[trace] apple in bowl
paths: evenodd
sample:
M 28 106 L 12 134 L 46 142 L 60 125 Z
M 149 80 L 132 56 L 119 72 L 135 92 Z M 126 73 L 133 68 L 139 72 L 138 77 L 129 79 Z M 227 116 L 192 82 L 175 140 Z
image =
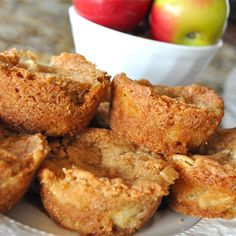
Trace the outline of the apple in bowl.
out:
M 73 37 L 75 45 L 76 52 L 86 56 L 87 59 L 97 64 L 98 68 L 106 71 L 112 76 L 121 72 L 126 72 L 127 76 L 135 80 L 142 78 L 147 78 L 152 84 L 179 85 L 185 85 L 194 83 L 210 62 L 217 51 L 222 47 L 223 41 L 219 38 L 216 43 L 201 47 L 181 45 L 173 43 L 167 43 L 118 31 L 93 22 L 79 14 L 74 4 L 69 11 Z M 105 0 L 113 2 L 118 0 Z M 184 0 L 188 2 L 193 0 Z
M 195 46 L 200 46 L 213 45 L 221 38 L 225 28 L 228 14 L 228 0 L 155 0 L 152 6 L 150 17 L 150 22 L 152 37 L 157 40 L 171 43 L 188 45 Z
M 77 12 L 82 16 L 91 21 L 104 26 L 121 31 L 126 32 L 131 30 L 135 28 L 145 17 L 150 7 L 152 0 L 73 0 L 73 4 Z

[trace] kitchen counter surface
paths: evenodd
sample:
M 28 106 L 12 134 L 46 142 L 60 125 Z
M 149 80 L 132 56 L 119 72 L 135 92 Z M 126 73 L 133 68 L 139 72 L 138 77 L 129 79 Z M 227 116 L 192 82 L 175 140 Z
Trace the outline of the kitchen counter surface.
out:
M 38 52 L 42 61 L 45 61 L 50 55 L 59 53 L 63 51 L 74 52 L 74 48 L 68 14 L 68 9 L 72 2 L 68 0 L 42 0 L 38 1 L 32 0 L 0 0 L 0 50 L 2 51 L 14 47 L 18 49 L 27 49 Z M 224 38 L 224 45 L 216 55 L 211 63 L 199 78 L 198 83 L 212 87 L 221 93 L 225 82 L 225 80 L 232 69 L 232 68 L 236 66 L 236 25 L 229 25 Z

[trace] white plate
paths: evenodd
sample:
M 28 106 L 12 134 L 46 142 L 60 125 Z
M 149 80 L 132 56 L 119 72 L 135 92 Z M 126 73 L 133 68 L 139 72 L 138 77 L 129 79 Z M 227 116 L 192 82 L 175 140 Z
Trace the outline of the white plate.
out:
M 0 235 L 11 235 L 24 236 L 41 235 L 50 236 L 54 235 L 73 236 L 77 236 L 78 234 L 64 229 L 60 227 L 56 224 L 45 214 L 40 210 L 31 204 L 25 201 L 20 201 L 17 206 L 5 215 L 0 214 Z M 164 209 L 159 211 L 155 214 L 147 225 L 141 230 L 134 235 L 139 236 L 156 236 L 157 234 L 163 236 L 172 236 L 181 233 L 195 225 L 199 220 L 198 218 L 187 217 L 176 213 L 169 209 Z

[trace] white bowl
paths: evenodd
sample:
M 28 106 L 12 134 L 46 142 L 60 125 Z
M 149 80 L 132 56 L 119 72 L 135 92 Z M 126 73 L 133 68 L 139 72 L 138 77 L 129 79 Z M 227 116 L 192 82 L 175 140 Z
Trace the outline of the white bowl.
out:
M 69 12 L 76 52 L 83 55 L 89 60 L 96 64 L 98 68 L 106 71 L 112 76 L 118 73 L 124 72 L 131 78 L 137 80 L 142 78 L 147 79 L 154 84 L 178 85 L 177 84 L 185 85 L 194 83 L 201 73 L 207 66 L 217 51 L 223 44 L 222 39 L 215 45 L 199 47 L 185 46 L 160 42 L 153 40 L 131 35 L 107 28 L 92 22 L 82 17 L 75 11 L 74 7 L 70 7 Z

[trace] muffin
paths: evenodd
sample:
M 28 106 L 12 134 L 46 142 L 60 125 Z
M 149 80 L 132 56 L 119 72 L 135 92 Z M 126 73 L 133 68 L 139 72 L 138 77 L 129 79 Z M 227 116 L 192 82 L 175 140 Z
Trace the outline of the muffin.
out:
M 150 84 L 142 82 L 142 83 L 130 80 L 124 73 L 116 76 L 112 82 L 111 87 L 112 98 L 111 100 L 110 121 L 109 121 L 111 129 L 115 131 L 118 135 L 146 150 L 150 150 L 159 153 L 168 155 L 177 153 L 180 154 L 186 154 L 188 150 L 195 149 L 204 143 L 214 132 L 218 126 L 223 116 L 223 100 L 212 90 L 198 85 L 170 87 L 162 86 L 153 86 Z
M 92 118 L 102 98 L 106 95 L 109 84 L 109 78 L 106 73 L 96 69 L 95 65 L 87 61 L 83 56 L 76 54 L 63 53 L 58 56 L 52 57 L 49 65 L 43 65 L 37 62 L 36 56 L 32 52 L 18 51 L 14 49 L 0 53 L 0 102 L 3 106 L 0 106 L 0 118 L 10 127 L 18 131 L 26 131 L 32 133 L 41 132 L 50 136 L 59 136 L 67 134 L 73 135 L 80 131 L 88 125 Z
M 84 235 L 129 235 L 133 233 L 146 223 L 155 212 L 159 205 L 163 196 L 167 195 L 169 187 L 178 176 L 177 172 L 159 155 L 140 151 L 131 144 L 126 142 L 119 138 L 110 130 L 92 128 L 86 130 L 75 138 L 65 139 L 59 142 L 54 142 L 50 144 L 52 150 L 48 160 L 45 161 L 39 173 L 39 178 L 41 186 L 41 195 L 44 206 L 51 217 L 59 224 L 68 229 L 76 231 Z
M 224 129 L 219 131 L 210 138 L 205 148 L 206 155 L 195 155 L 191 156 L 179 155 L 174 155 L 169 158 L 179 173 L 179 178 L 171 188 L 171 202 L 173 209 L 182 214 L 200 217 L 215 218 L 223 218 L 228 219 L 236 217 L 236 154 L 236 129 Z
M 47 143 L 45 139 L 41 134 L 29 135 L 25 134 L 21 134 L 17 135 L 6 130 L 1 126 L 0 129 L 0 212 L 5 212 L 9 210 L 17 203 L 27 190 L 30 183 L 36 171 L 46 156 L 49 150 Z

